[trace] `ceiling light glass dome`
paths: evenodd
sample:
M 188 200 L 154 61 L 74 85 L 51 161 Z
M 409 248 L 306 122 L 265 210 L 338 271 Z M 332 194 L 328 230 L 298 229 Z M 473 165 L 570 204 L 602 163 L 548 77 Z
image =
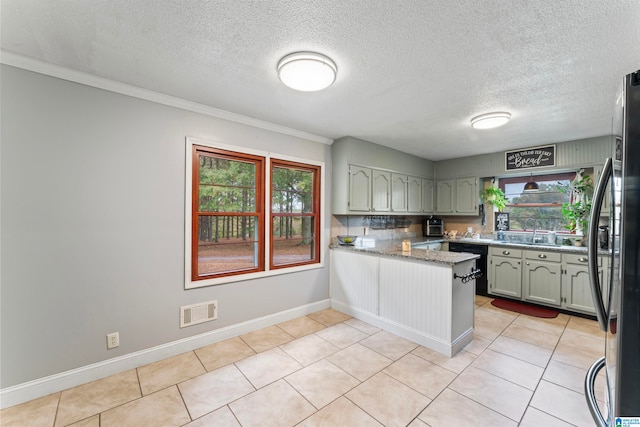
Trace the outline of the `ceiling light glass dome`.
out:
M 507 112 L 494 112 L 477 116 L 471 119 L 471 124 L 473 128 L 478 129 L 489 129 L 498 127 L 503 125 L 507 123 L 511 118 L 511 114 Z
M 279 78 L 284 84 L 293 89 L 301 91 L 318 91 L 327 88 L 335 81 L 337 73 L 337 67 L 334 61 L 323 55 L 311 52 L 296 52 L 283 57 L 279 62 L 277 68 Z

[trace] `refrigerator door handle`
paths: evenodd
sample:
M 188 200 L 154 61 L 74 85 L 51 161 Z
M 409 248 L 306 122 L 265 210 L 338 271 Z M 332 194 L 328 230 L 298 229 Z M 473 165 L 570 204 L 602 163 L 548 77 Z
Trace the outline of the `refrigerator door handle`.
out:
M 588 266 L 592 298 L 596 313 L 599 325 L 602 331 L 607 332 L 607 315 L 602 295 L 601 284 L 599 283 L 598 266 L 598 224 L 603 200 L 606 194 L 606 187 L 609 180 L 612 179 L 613 169 L 612 165 L 613 161 L 612 158 L 607 158 L 604 165 L 601 176 L 595 188 L 590 216 L 588 235 L 588 257 L 589 261 Z
M 597 403 L 595 396 L 595 388 L 594 388 L 597 375 L 601 369 L 605 366 L 606 358 L 603 356 L 594 363 L 588 371 L 585 378 L 584 389 L 588 407 L 595 422 L 598 427 L 607 427 L 608 425 Z

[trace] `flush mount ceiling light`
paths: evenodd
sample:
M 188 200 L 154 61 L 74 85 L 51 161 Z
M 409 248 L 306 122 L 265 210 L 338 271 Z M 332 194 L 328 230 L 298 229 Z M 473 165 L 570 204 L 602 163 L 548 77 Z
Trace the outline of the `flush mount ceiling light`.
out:
M 293 89 L 301 91 L 318 91 L 327 88 L 335 81 L 337 72 L 337 66 L 331 59 L 321 54 L 310 52 L 296 52 L 283 57 L 278 63 L 277 68 L 279 78 L 284 84 Z
M 505 124 L 510 120 L 511 114 L 507 112 L 494 112 L 477 116 L 471 119 L 471 124 L 473 128 L 478 129 L 488 129 L 495 128 L 501 126 Z

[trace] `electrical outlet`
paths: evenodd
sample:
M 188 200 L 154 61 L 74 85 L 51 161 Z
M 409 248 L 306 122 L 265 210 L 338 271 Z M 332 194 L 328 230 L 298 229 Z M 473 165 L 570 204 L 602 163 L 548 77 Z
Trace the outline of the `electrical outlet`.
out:
M 119 334 L 120 333 L 116 332 L 107 335 L 107 349 L 113 349 L 119 347 Z

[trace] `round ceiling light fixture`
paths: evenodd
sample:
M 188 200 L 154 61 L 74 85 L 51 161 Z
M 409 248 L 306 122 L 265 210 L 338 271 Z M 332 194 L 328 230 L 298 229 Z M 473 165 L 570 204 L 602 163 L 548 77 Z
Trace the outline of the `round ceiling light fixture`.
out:
M 489 129 L 498 127 L 503 125 L 507 123 L 511 118 L 511 114 L 507 112 L 494 112 L 492 113 L 482 114 L 471 119 L 471 124 L 473 128 L 478 129 Z
M 284 84 L 293 89 L 301 91 L 318 91 L 327 88 L 335 81 L 337 73 L 337 67 L 334 61 L 322 54 L 311 52 L 296 52 L 283 57 L 278 63 L 277 68 L 279 78 Z

